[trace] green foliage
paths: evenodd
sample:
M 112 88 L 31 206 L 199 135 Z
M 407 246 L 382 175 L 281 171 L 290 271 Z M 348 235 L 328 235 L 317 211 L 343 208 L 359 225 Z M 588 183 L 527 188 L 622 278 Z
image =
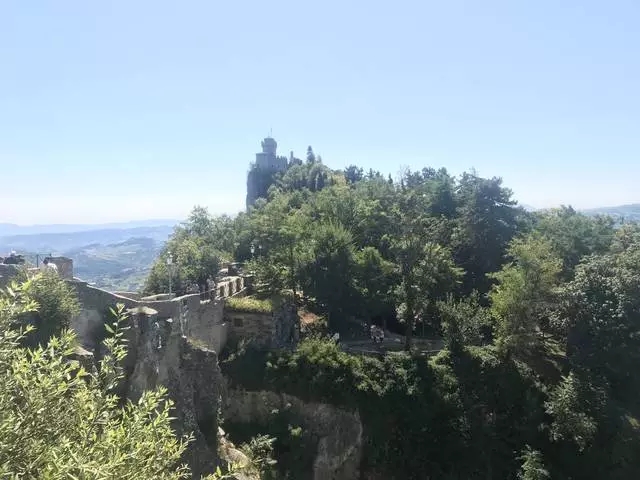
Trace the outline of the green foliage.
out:
M 566 339 L 568 357 L 576 367 L 590 371 L 593 376 L 604 376 L 609 382 L 617 395 L 633 395 L 638 383 L 637 365 L 640 360 L 640 279 L 640 243 L 633 242 L 625 249 L 611 254 L 587 257 L 576 269 L 575 278 L 563 286 L 560 292 L 560 300 L 555 316 L 555 323 Z
M 65 479 L 69 478 L 170 479 L 189 478 L 188 468 L 179 464 L 188 439 L 177 439 L 170 427 L 170 410 L 172 406 L 163 389 L 144 393 L 137 403 L 126 402 L 123 407 L 112 391 L 122 374 L 119 364 L 126 354 L 123 332 L 123 308 L 119 309 L 114 323 L 109 326 L 111 336 L 105 343 L 108 352 L 100 362 L 98 373 L 89 373 L 72 357 L 75 346 L 75 337 L 65 329 L 57 337 L 52 337 L 44 348 L 28 349 L 20 346 L 23 337 L 32 327 L 22 328 L 15 322 L 19 316 L 38 307 L 29 294 L 33 287 L 28 283 L 21 286 L 14 285 L 0 297 L 0 367 L 0 475 L 4 478 L 34 478 Z
M 255 313 L 271 313 L 273 310 L 273 303 L 269 300 L 262 300 L 250 297 L 230 297 L 225 300 L 225 309 L 233 311 Z
M 521 457 L 523 463 L 522 464 L 521 469 L 518 475 L 518 480 L 543 480 L 551 478 L 549 472 L 544 467 L 542 456 L 541 452 L 532 449 L 531 447 L 527 446 Z
M 536 230 L 546 237 L 550 241 L 552 246 L 563 262 L 563 277 L 567 279 L 573 275 L 575 267 L 584 256 L 592 254 L 602 254 L 607 251 L 614 235 L 614 222 L 612 218 L 603 216 L 590 217 L 579 213 L 570 207 L 561 207 L 563 208 L 548 210 L 537 214 Z
M 311 249 L 309 261 L 305 268 L 308 280 L 304 285 L 305 292 L 314 298 L 327 312 L 330 326 L 344 311 L 348 311 L 354 290 L 353 280 L 355 271 L 355 255 L 352 236 L 341 224 L 319 224 L 311 236 Z
M 524 238 L 512 240 L 507 253 L 513 260 L 498 272 L 490 276 L 498 282 L 493 288 L 490 295 L 493 315 L 498 319 L 497 334 L 500 341 L 504 346 L 524 351 L 530 350 L 539 344 L 538 330 L 544 319 L 548 315 L 553 293 L 561 268 L 561 260 L 557 258 L 550 243 L 546 239 L 533 235 Z
M 502 182 L 500 178 L 484 179 L 473 173 L 464 173 L 458 183 L 456 194 L 457 202 L 455 224 L 452 240 L 455 260 L 466 271 L 464 285 L 467 292 L 475 289 L 481 292 L 486 292 L 490 284 L 485 274 L 497 271 L 503 263 L 504 254 L 509 243 L 519 230 L 521 213 L 515 208 L 515 203 L 512 199 L 512 192 L 502 186 Z
M 581 410 L 584 403 L 584 397 L 580 383 L 576 375 L 572 373 L 562 379 L 561 383 L 554 388 L 550 395 L 549 401 L 545 403 L 546 411 L 553 419 L 551 426 L 551 438 L 556 441 L 564 439 L 574 441 L 580 450 L 584 450 L 587 445 L 595 435 L 597 427 L 595 420 Z
M 292 165 L 277 182 L 280 191 L 289 191 L 307 189 L 311 192 L 317 192 L 334 184 L 335 180 L 332 171 L 320 162 L 314 161 L 299 165 Z
M 299 423 L 301 419 L 292 413 L 290 408 L 286 406 L 281 409 L 274 409 L 266 419 L 247 423 L 236 421 L 232 418 L 225 421 L 225 430 L 234 438 L 249 439 L 239 447 L 252 461 L 246 470 L 259 473 L 261 478 L 265 480 L 278 479 L 301 479 L 309 477 L 309 473 L 312 469 L 317 449 L 318 440 L 300 427 Z
M 81 309 L 74 289 L 70 286 L 54 272 L 48 270 L 37 275 L 23 285 L 24 292 L 38 304 L 37 311 L 26 313 L 22 320 L 30 323 L 36 328 L 24 338 L 26 345 L 33 346 L 40 345 L 45 346 L 51 337 L 60 335 L 62 331 L 69 328 L 71 318 L 78 314 Z
M 308 402 L 323 402 L 359 411 L 365 434 L 364 468 L 387 478 L 419 478 L 427 470 L 437 478 L 474 478 L 492 468 L 496 478 L 508 478 L 520 467 L 512 452 L 515 445 L 523 449 L 526 442 L 535 443 L 540 435 L 538 427 L 543 417 L 541 396 L 526 372 L 519 370 L 513 362 L 503 359 L 490 350 L 465 351 L 458 360 L 444 354 L 431 361 L 423 357 L 412 357 L 405 354 L 390 355 L 381 360 L 347 354 L 332 342 L 316 338 L 304 340 L 294 352 L 263 352 L 251 349 L 233 354 L 220 365 L 231 386 L 257 390 L 265 389 L 292 394 Z M 514 430 L 513 425 L 517 422 L 520 426 Z M 466 462 L 458 461 L 463 456 Z
M 483 178 L 472 172 L 454 178 L 444 169 L 405 170 L 396 183 L 377 172 L 352 165 L 342 171 L 331 171 L 310 148 L 305 162 L 291 158 L 286 172 L 268 177 L 255 205 L 236 219 L 215 220 L 199 209 L 171 241 L 185 243 L 184 263 L 201 266 L 207 263 L 199 254 L 205 247 L 248 263 L 247 268 L 255 273 L 258 292 L 268 298 L 292 291 L 296 305 L 321 314 L 342 334 L 356 321 L 379 323 L 394 333 L 405 333 L 408 353 L 392 353 L 376 358 L 351 356 L 327 338 L 326 328 L 311 331 L 295 351 L 265 352 L 249 348 L 233 353 L 221 366 L 232 386 L 289 393 L 307 401 L 325 402 L 359 412 L 364 428 L 363 476 L 374 478 L 429 478 L 620 479 L 636 478 L 640 473 L 637 395 L 640 379 L 636 366 L 640 361 L 640 226 L 625 224 L 616 226 L 609 217 L 587 217 L 567 208 L 531 214 L 518 207 L 500 178 Z M 277 439 L 273 448 L 278 459 L 295 464 L 304 443 L 296 443 L 297 421 L 278 417 Z M 430 359 L 411 349 L 413 335 L 444 335 L 446 348 Z M 287 471 L 287 464 L 278 464 L 280 474 Z M 162 259 L 156 267 L 162 280 Z M 346 334 L 342 344 L 351 347 Z M 220 237 L 231 239 L 223 246 Z
M 271 437 L 267 435 L 258 435 L 251 438 L 249 442 L 242 445 L 240 448 L 250 460 L 249 470 L 252 470 L 260 474 L 260 478 L 266 479 L 275 478 L 275 470 L 274 466 L 278 462 L 273 459 L 275 437 Z
M 164 293 L 169 291 L 169 279 L 170 275 L 173 291 L 179 295 L 185 294 L 191 288 L 196 287 L 203 291 L 207 286 L 207 280 L 215 278 L 220 270 L 222 259 L 231 256 L 235 250 L 236 244 L 236 235 L 232 220 L 226 216 L 212 217 L 205 208 L 195 207 L 187 221 L 182 225 L 176 227 L 172 236 L 168 241 L 153 266 L 147 279 L 144 290 L 146 294 Z M 172 265 L 167 264 L 170 255 L 172 259 Z
M 479 346 L 491 343 L 494 320 L 488 309 L 481 305 L 479 296 L 476 292 L 470 296 L 457 301 L 451 294 L 446 300 L 438 302 L 437 308 L 443 320 L 443 327 L 445 339 L 449 349 L 452 350 L 454 345 Z
M 355 165 L 351 165 L 345 169 L 344 174 L 346 181 L 350 184 L 354 184 L 360 181 L 364 178 L 363 169 L 358 167 Z
M 385 315 L 394 305 L 393 290 L 397 280 L 397 268 L 392 262 L 385 260 L 375 247 L 365 247 L 355 255 L 356 268 L 354 273 L 355 279 L 355 286 L 358 297 L 358 313 L 364 313 L 366 318 L 372 318 Z

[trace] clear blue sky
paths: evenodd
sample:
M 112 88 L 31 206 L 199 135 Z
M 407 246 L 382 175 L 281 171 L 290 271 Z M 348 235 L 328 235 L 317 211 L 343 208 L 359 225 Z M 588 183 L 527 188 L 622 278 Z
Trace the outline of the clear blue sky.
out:
M 0 10 L 0 222 L 33 223 L 99 222 L 184 216 L 194 204 L 204 204 L 214 212 L 236 212 L 244 207 L 246 170 L 270 127 L 282 153 L 302 153 L 311 144 L 331 168 L 340 168 L 352 163 L 394 174 L 402 167 L 443 166 L 456 175 L 474 166 L 482 176 L 501 175 L 521 202 L 537 207 L 571 204 L 579 208 L 640 202 L 640 4 L 639 0 L 369 1 L 130 1 L 2 1 Z

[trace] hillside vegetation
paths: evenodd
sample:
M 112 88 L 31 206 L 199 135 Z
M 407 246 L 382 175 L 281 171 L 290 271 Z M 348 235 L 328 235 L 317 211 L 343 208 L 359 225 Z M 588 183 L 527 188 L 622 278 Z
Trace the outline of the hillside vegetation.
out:
M 293 293 L 299 305 L 326 318 L 330 332 L 347 331 L 359 322 L 378 324 L 404 336 L 406 352 L 375 359 L 346 354 L 333 342 L 316 337 L 303 341 L 294 352 L 263 352 L 250 347 L 231 352 L 222 367 L 232 383 L 250 389 L 272 389 L 361 411 L 367 443 L 362 467 L 364 478 L 625 479 L 640 477 L 640 439 L 637 428 L 640 342 L 640 227 L 632 222 L 619 226 L 610 216 L 586 216 L 568 207 L 531 213 L 519 207 L 499 178 L 483 178 L 472 172 L 454 178 L 443 169 L 407 170 L 397 181 L 353 165 L 341 172 L 328 169 L 309 148 L 306 161 L 292 160 L 286 173 L 265 177 L 260 198 L 249 211 L 232 219 L 212 217 L 199 208 L 168 244 L 178 251 L 194 244 L 217 255 L 247 262 L 262 295 Z M 444 337 L 445 349 L 430 359 L 414 348 L 414 337 Z M 168 282 L 162 259 L 157 262 L 147 285 L 151 289 Z M 287 433 L 275 444 L 281 458 L 294 459 Z M 202 262 L 179 267 L 206 273 L 207 255 L 201 252 Z M 279 464 L 282 479 L 294 472 Z

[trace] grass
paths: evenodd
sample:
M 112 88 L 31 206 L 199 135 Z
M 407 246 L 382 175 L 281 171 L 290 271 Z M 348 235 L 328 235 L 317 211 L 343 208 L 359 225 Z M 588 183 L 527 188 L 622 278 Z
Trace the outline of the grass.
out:
M 269 313 L 273 312 L 273 306 L 271 301 L 267 300 L 261 300 L 250 297 L 233 297 L 226 299 L 225 308 L 235 311 L 254 313 Z

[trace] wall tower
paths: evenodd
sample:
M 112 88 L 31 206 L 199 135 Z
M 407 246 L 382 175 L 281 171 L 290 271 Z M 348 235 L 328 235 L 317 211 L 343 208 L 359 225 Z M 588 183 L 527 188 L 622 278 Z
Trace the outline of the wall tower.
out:
M 261 141 L 262 152 L 256 153 L 256 157 L 255 164 L 251 166 L 250 170 L 247 177 L 247 189 L 246 204 L 247 208 L 254 204 L 257 199 L 261 197 L 266 197 L 269 186 L 273 183 L 275 174 L 286 171 L 288 166 L 287 158 L 284 156 L 277 156 L 277 142 L 270 136 Z

